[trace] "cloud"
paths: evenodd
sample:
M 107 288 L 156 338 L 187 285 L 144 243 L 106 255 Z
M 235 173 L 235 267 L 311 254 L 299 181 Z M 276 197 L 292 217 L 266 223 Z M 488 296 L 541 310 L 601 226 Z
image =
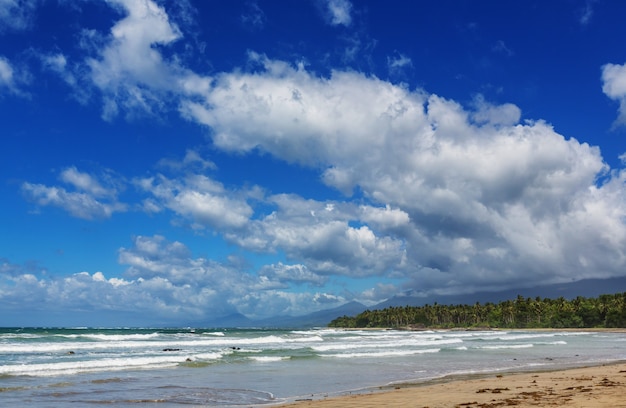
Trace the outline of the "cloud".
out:
M 348 0 L 322 0 L 322 5 L 324 12 L 324 16 L 328 24 L 335 26 L 340 25 L 346 26 L 350 26 L 352 19 L 351 15 L 352 7 L 352 3 Z
M 595 1 L 593 0 L 586 0 L 585 5 L 580 11 L 579 22 L 582 26 L 585 26 L 589 25 L 592 19 L 594 12 L 593 5 Z
M 313 293 L 305 292 L 294 292 L 275 290 L 268 290 L 257 292 L 249 292 L 241 297 L 233 301 L 240 312 L 251 318 L 261 318 L 271 316 L 277 316 L 286 315 L 297 316 L 325 309 L 336 307 L 346 303 L 346 298 L 328 293 L 320 292 Z
M 239 192 L 227 191 L 221 183 L 215 181 L 204 175 L 191 174 L 182 179 L 170 179 L 162 175 L 154 177 L 139 179 L 135 181 L 137 186 L 154 196 L 162 206 L 168 208 L 177 214 L 189 220 L 195 228 L 202 229 L 208 227 L 220 230 L 238 229 L 246 225 L 254 210 L 246 201 L 253 192 L 243 191 Z
M 257 187 L 241 190 L 226 189 L 222 184 L 205 175 L 191 171 L 178 178 L 170 178 L 161 174 L 135 180 L 135 186 L 153 196 L 144 202 L 144 209 L 150 213 L 168 209 L 196 230 L 209 230 L 221 233 L 226 240 L 242 248 L 255 252 L 274 253 L 280 251 L 285 253 L 288 259 L 301 262 L 312 282 L 319 282 L 326 279 L 312 275 L 342 274 L 353 276 L 364 276 L 379 275 L 400 265 L 404 259 L 403 242 L 388 235 L 409 223 L 408 214 L 397 209 L 358 205 L 339 202 L 307 200 L 297 196 L 284 194 L 266 196 L 265 192 Z M 186 158 L 197 157 L 187 153 Z M 277 269 L 275 265 L 265 271 Z
M 202 171 L 209 169 L 214 170 L 218 167 L 212 162 L 203 158 L 198 151 L 191 149 L 187 149 L 185 156 L 181 161 L 169 158 L 162 159 L 158 162 L 158 166 L 175 171 L 185 171 L 189 170 Z
M 133 239 L 133 248 L 119 248 L 119 263 L 129 266 L 125 274 L 135 280 L 151 280 L 156 279 L 168 282 L 175 287 L 185 286 L 190 287 L 195 291 L 210 293 L 225 305 L 229 305 L 232 300 L 250 290 L 263 290 L 276 287 L 284 287 L 276 279 L 271 282 L 266 279 L 261 279 L 245 271 L 237 261 L 222 263 L 202 258 L 193 258 L 191 252 L 185 245 L 177 241 L 171 242 L 162 236 L 156 235 L 151 237 L 143 236 L 138 236 Z M 233 313 L 232 309 L 223 313 Z
M 209 128 L 213 148 L 241 154 L 264 154 L 317 171 L 323 184 L 344 194 L 335 200 L 317 200 L 292 194 L 274 194 L 258 186 L 240 189 L 226 186 L 204 173 L 213 166 L 192 151 L 180 162 L 165 160 L 160 163 L 175 175 L 156 174 L 133 180 L 148 197 L 143 203 L 145 211 L 171 211 L 179 224 L 220 234 L 244 251 L 285 255 L 285 261 L 260 267 L 258 274 L 243 272 L 233 265 L 193 257 L 182 243 L 169 242 L 163 237 L 136 237 L 132 248 L 120 250 L 120 262 L 128 266 L 127 283 L 115 286 L 102 275 L 76 276 L 72 283 L 88 282 L 120 290 L 141 287 L 143 303 L 175 313 L 175 306 L 196 315 L 211 305 L 221 305 L 224 313 L 235 310 L 252 315 L 303 311 L 309 301 L 314 309 L 326 301 L 339 302 L 343 297 L 332 293 L 292 293 L 293 285 L 320 285 L 336 276 L 392 278 L 397 285 L 385 284 L 352 296 L 371 300 L 403 289 L 423 293 L 455 293 L 503 289 L 585 279 L 624 276 L 626 260 L 626 201 L 623 188 L 626 172 L 606 166 L 598 148 L 558 134 L 545 120 L 521 120 L 521 109 L 510 103 L 496 104 L 479 95 L 466 106 L 447 98 L 350 70 L 333 70 L 325 77 L 298 65 L 250 52 L 250 70 L 239 69 L 206 77 L 185 68 L 181 60 L 166 57 L 169 45 L 181 40 L 183 34 L 162 9 L 150 2 L 117 2 L 124 14 L 94 58 L 88 60 L 93 82 L 101 91 L 111 115 L 140 108 L 146 111 L 177 106 L 183 118 Z M 70 167 L 60 176 L 70 189 L 25 183 L 22 190 L 39 205 L 54 205 L 82 218 L 105 217 L 126 208 L 116 200 L 119 187 Z M 623 65 L 606 64 L 602 69 L 603 92 L 620 103 L 620 124 L 626 116 L 626 70 Z M 47 286 L 47 281 L 25 275 L 24 285 Z M 172 96 L 170 106 L 163 102 L 165 94 Z
M 267 19 L 266 15 L 263 11 L 259 6 L 256 1 L 248 1 L 245 5 L 245 12 L 241 16 L 241 21 L 244 26 L 245 27 L 251 30 L 260 30 L 265 26 Z
M 609 186 L 595 186 L 596 177 L 607 170 L 597 149 L 557 134 L 542 121 L 519 124 L 521 112 L 514 104 L 494 105 L 477 96 L 470 111 L 456 103 L 420 90 L 414 91 L 354 72 L 333 71 L 326 79 L 298 67 L 252 53 L 251 60 L 262 67 L 252 72 L 227 72 L 210 79 L 181 72 L 180 85 L 191 79 L 212 86 L 186 87 L 181 91 L 181 113 L 189 119 L 211 127 L 214 145 L 226 151 L 246 152 L 263 151 L 287 161 L 321 169 L 324 182 L 348 195 L 358 186 L 374 203 L 395 208 L 406 216 L 403 226 L 392 231 L 374 231 L 361 214 L 321 220 L 309 214 L 323 214 L 323 204 L 288 196 L 266 198 L 278 210 L 267 216 L 253 219 L 254 210 L 245 194 L 225 190 L 218 182 L 197 175 L 183 181 L 157 177 L 143 183 L 159 204 L 202 228 L 216 228 L 230 241 L 248 249 L 271 252 L 279 250 L 317 274 L 349 274 L 362 277 L 394 271 L 425 288 L 449 287 L 468 290 L 468 282 L 496 288 L 506 284 L 498 275 L 505 264 L 510 276 L 530 268 L 536 275 L 533 284 L 569 279 L 560 272 L 568 255 L 579 252 L 575 244 L 554 246 L 550 239 L 563 240 L 565 228 L 574 228 L 581 209 L 594 199 L 588 193 L 595 188 L 604 193 Z M 584 257 L 585 268 L 574 279 L 592 276 L 589 258 L 601 263 L 597 257 Z M 607 79 L 604 91 L 611 97 L 618 95 Z M 609 254 L 622 252 L 614 244 L 602 248 Z M 611 69 L 605 69 L 605 78 L 611 78 Z M 619 275 L 616 263 L 609 269 Z M 185 98 L 193 88 L 195 98 Z M 303 210 L 298 214 L 295 203 Z
M 75 192 L 69 192 L 63 188 L 55 187 L 50 187 L 39 184 L 34 184 L 26 182 L 22 186 L 22 190 L 30 200 L 34 201 L 37 205 L 42 206 L 52 205 L 63 209 L 75 217 L 86 219 L 108 218 L 115 212 L 121 212 L 126 210 L 126 206 L 119 203 L 106 204 L 98 201 L 88 194 Z
M 283 292 L 277 289 L 286 288 L 288 283 L 296 281 L 311 281 L 312 276 L 299 266 L 280 265 L 274 269 L 274 273 L 250 274 L 240 268 L 239 264 L 221 263 L 201 258 L 193 258 L 187 248 L 181 242 L 170 242 L 161 236 L 145 237 L 139 236 L 134 239 L 134 247 L 127 249 L 122 247 L 119 252 L 119 263 L 130 266 L 126 274 L 140 283 L 153 282 L 149 291 L 153 297 L 158 292 L 162 299 L 170 299 L 166 304 L 187 306 L 187 312 L 192 312 L 194 316 L 202 316 L 206 317 L 225 315 L 239 311 L 253 318 L 267 317 L 278 314 L 303 314 L 311 310 L 318 310 L 327 306 L 318 302 L 306 302 L 304 306 L 298 302 L 305 298 L 311 300 L 316 294 L 294 294 Z M 336 305 L 346 300 L 337 298 Z
M 388 70 L 390 74 L 397 75 L 402 73 L 407 68 L 413 67 L 412 60 L 408 57 L 400 53 L 396 53 L 393 57 L 387 57 L 387 62 Z
M 40 274 L 25 272 L 8 276 L 0 276 L 0 301 L 8 306 L 18 307 L 23 310 L 45 310 L 49 312 L 59 310 L 69 311 L 74 310 L 96 309 L 105 310 L 124 308 L 132 297 L 128 297 L 127 291 L 132 289 L 133 283 L 119 278 L 106 279 L 101 272 L 97 272 L 92 275 L 86 272 L 75 273 L 62 278 L 58 277 L 47 277 Z
M 0 278 L 5 277 L 14 277 L 27 274 L 28 275 L 35 275 L 44 274 L 47 272 L 46 268 L 40 266 L 35 262 L 30 262 L 24 265 L 15 264 L 11 263 L 9 259 L 0 257 Z
M 66 57 L 61 53 L 41 55 L 40 56 L 42 63 L 45 68 L 57 73 L 65 75 L 68 63 Z M 71 77 L 66 81 L 71 84 L 71 83 L 75 82 Z
M 0 0 L 0 33 L 9 30 L 24 30 L 28 28 L 33 24 L 34 12 L 40 0 Z
M 507 46 L 503 40 L 498 40 L 494 46 L 492 47 L 492 51 L 498 53 L 502 54 L 508 57 L 514 56 L 514 52 Z
M 619 102 L 619 115 L 615 122 L 616 126 L 626 125 L 626 64 L 622 65 L 608 63 L 602 67 L 602 74 L 601 78 L 603 83 L 602 91 L 610 98 Z
M 8 88 L 10 90 L 14 88 L 13 68 L 12 67 L 7 59 L 3 57 L 0 57 L 0 86 Z
M 0 96 L 6 92 L 15 96 L 28 97 L 27 93 L 20 89 L 24 84 L 28 84 L 30 81 L 30 75 L 27 69 L 23 68 L 17 70 L 7 58 L 0 56 Z
M 310 293 L 293 293 L 277 290 L 288 286 L 283 282 L 302 281 L 309 279 L 306 272 L 297 266 L 282 265 L 274 276 L 254 275 L 241 270 L 238 264 L 220 263 L 202 258 L 194 258 L 188 248 L 181 243 L 157 235 L 152 237 L 136 236 L 130 248 L 119 248 L 119 263 L 129 266 L 124 277 L 107 277 L 104 272 L 78 272 L 63 277 L 47 276 L 29 267 L 12 264 L 0 258 L 0 303 L 6 312 L 19 310 L 20 313 L 45 310 L 49 314 L 59 311 L 68 314 L 75 312 L 117 312 L 136 317 L 136 323 L 149 321 L 160 324 L 176 324 L 209 321 L 214 318 L 241 312 L 252 318 L 262 318 L 280 314 L 303 314 L 311 311 L 339 305 L 345 302 L 344 298 L 322 292 Z
M 432 291 L 442 287 L 457 291 L 494 290 L 513 285 L 534 285 L 602 276 L 622 276 L 623 237 L 626 230 L 620 214 L 626 210 L 616 188 L 621 173 L 611 173 L 610 182 L 598 186 L 596 178 L 607 175 L 608 168 L 596 147 L 561 136 L 543 121 L 520 122 L 521 110 L 513 104 L 494 105 L 477 96 L 470 108 L 422 90 L 413 90 L 355 72 L 333 71 L 328 78 L 319 77 L 299 66 L 258 57 L 263 69 L 248 73 L 239 71 L 218 75 L 204 102 L 185 102 L 182 111 L 188 118 L 211 127 L 214 145 L 224 150 L 245 153 L 263 151 L 281 159 L 319 169 L 325 183 L 349 196 L 356 187 L 375 204 L 399 209 L 409 221 L 395 231 L 377 235 L 361 217 L 312 221 L 305 219 L 312 209 L 318 215 L 320 204 L 287 196 L 273 198 L 279 211 L 261 220 L 253 220 L 249 234 L 227 238 L 244 247 L 262 249 L 279 248 L 317 273 L 380 273 L 384 270 L 395 271 L 417 287 Z M 618 71 L 607 67 L 605 91 L 608 95 L 622 96 Z M 368 256 L 381 253 L 384 247 L 403 261 L 391 263 L 388 257 Z M 600 225 L 613 225 L 615 240 L 609 240 Z M 303 212 L 296 218 L 291 202 L 298 202 Z M 615 209 L 602 215 L 597 206 Z M 352 227 L 350 219 L 362 225 Z
M 405 89 L 377 79 L 353 72 L 334 71 L 329 79 L 319 78 L 304 70 L 301 65 L 295 68 L 284 62 L 253 55 L 263 69 L 255 73 L 232 72 L 216 76 L 214 87 L 204 95 L 205 102 L 184 101 L 180 109 L 186 117 L 212 128 L 214 142 L 219 148 L 229 151 L 247 152 L 257 149 L 267 152 L 287 161 L 310 165 L 326 165 L 349 153 L 356 156 L 368 154 L 380 147 L 384 149 L 384 136 L 403 131 L 412 124 L 403 122 L 403 118 L 409 118 L 412 109 L 423 110 L 422 101 L 423 95 L 409 92 Z M 372 98 L 379 99 L 379 103 L 371 104 Z
M 357 277 L 382 275 L 401 266 L 405 257 L 403 242 L 386 233 L 391 222 L 380 213 L 395 211 L 390 209 L 383 210 L 346 204 L 307 200 L 291 195 L 277 195 L 269 197 L 267 201 L 277 209 L 266 216 L 252 220 L 242 232 L 227 231 L 223 234 L 227 239 L 241 247 L 254 251 L 271 252 L 281 251 L 285 253 L 288 259 L 301 262 L 307 270 L 319 275 L 343 275 Z M 363 224 L 366 219 L 370 221 L 372 226 Z M 371 229 L 376 227 L 380 234 Z
M 298 264 L 294 265 L 286 265 L 281 262 L 280 263 L 265 266 L 259 271 L 259 275 L 274 281 L 300 283 L 308 283 L 319 286 L 322 286 L 328 279 L 324 277 L 309 271 L 305 265 Z
M 521 116 L 521 110 L 516 105 L 508 103 L 500 105 L 494 105 L 486 101 L 482 95 L 479 95 L 474 98 L 474 105 L 475 111 L 471 113 L 471 118 L 475 123 L 480 124 L 503 125 L 513 125 L 519 123 Z
M 77 189 L 85 192 L 94 197 L 100 197 L 115 196 L 118 192 L 112 188 L 104 188 L 99 181 L 87 173 L 81 172 L 74 167 L 69 167 L 61 172 L 60 177 L 61 181 L 72 185 Z
M 45 310 L 48 315 L 61 310 L 66 315 L 76 312 L 90 313 L 96 310 L 100 313 L 111 312 L 119 312 L 125 315 L 135 316 L 136 322 L 147 321 L 158 323 L 189 321 L 206 316 L 206 311 L 201 309 L 210 297 L 209 291 L 193 290 L 186 285 L 177 286 L 163 278 L 128 280 L 120 278 L 107 278 L 103 272 L 80 272 L 63 277 L 40 277 L 30 274 L 19 275 L 0 282 L 0 301 L 9 311 L 12 305 L 19 305 L 21 312 Z
M 89 78 L 93 85 L 103 93 L 103 111 L 102 115 L 105 120 L 110 120 L 117 116 L 121 109 L 129 115 L 138 114 L 146 114 L 153 115 L 165 108 L 166 95 L 176 89 L 177 83 L 184 75 L 184 71 L 177 63 L 175 58 L 168 60 L 164 58 L 161 50 L 180 39 L 183 35 L 177 25 L 171 22 L 164 9 L 151 1 L 115 0 L 110 3 L 127 15 L 111 28 L 110 35 L 103 40 L 97 38 L 96 34 L 88 31 L 84 34 L 96 43 L 90 46 L 97 50 L 97 55 L 86 60 L 86 64 L 89 70 Z M 104 41 L 104 45 L 99 44 Z
M 68 191 L 65 187 L 49 186 L 27 182 L 23 183 L 21 188 L 26 197 L 39 206 L 53 206 L 61 208 L 75 217 L 91 220 L 111 217 L 113 213 L 127 211 L 127 205 L 118 201 L 117 196 L 119 188 L 119 181 L 115 180 L 110 176 L 105 175 L 102 179 L 111 185 L 105 188 L 98 179 L 91 175 L 79 171 L 74 167 L 70 167 L 62 171 L 59 178 L 63 182 L 72 186 L 74 191 Z

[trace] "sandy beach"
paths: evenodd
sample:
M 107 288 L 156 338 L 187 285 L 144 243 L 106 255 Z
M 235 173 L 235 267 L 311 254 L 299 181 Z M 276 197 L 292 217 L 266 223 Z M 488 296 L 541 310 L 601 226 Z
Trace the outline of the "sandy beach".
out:
M 448 379 L 422 384 L 404 384 L 385 389 L 381 388 L 368 393 L 299 401 L 281 405 L 279 407 L 300 408 L 330 408 L 397 407 L 447 408 L 452 407 L 466 408 L 505 407 L 511 406 L 522 407 L 582 407 L 586 408 L 601 407 L 626 407 L 626 363 L 554 371 L 514 374 L 501 374 L 469 379 Z

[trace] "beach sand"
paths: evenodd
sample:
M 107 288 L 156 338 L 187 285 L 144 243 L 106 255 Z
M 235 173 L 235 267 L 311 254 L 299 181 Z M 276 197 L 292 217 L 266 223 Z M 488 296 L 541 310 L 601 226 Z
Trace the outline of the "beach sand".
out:
M 504 407 L 579 407 L 583 408 L 604 407 L 626 407 L 626 363 L 615 364 L 557 371 L 514 374 L 498 374 L 477 378 L 456 379 L 452 378 L 421 384 L 405 384 L 377 389 L 367 393 L 298 401 L 294 403 L 280 404 L 280 408 L 331 408 L 397 407 L 434 408 L 452 407 L 469 408 Z

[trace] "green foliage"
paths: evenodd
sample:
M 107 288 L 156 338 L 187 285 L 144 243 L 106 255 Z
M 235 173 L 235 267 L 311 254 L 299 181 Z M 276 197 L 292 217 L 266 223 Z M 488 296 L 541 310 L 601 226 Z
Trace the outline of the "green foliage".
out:
M 353 317 L 342 316 L 329 323 L 328 327 L 357 328 L 400 327 L 464 328 L 481 327 L 517 328 L 609 328 L 626 327 L 626 292 L 612 295 L 602 295 L 597 298 L 578 297 L 571 300 L 560 297 L 556 299 L 526 298 L 519 296 L 514 300 L 503 301 L 497 304 L 489 303 L 482 304 L 478 302 L 472 305 L 441 305 L 437 304 L 421 306 L 390 307 L 380 310 L 367 310 Z

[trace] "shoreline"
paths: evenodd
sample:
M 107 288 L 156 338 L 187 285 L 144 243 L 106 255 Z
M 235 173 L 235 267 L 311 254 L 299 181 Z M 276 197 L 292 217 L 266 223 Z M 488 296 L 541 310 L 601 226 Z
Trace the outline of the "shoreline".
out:
M 395 393 L 401 390 L 409 393 L 413 390 L 426 389 L 425 393 L 436 392 L 438 387 L 446 388 L 446 395 L 450 392 L 455 395 L 457 389 L 464 390 L 467 385 L 496 379 L 502 383 L 502 378 L 523 380 L 530 376 L 540 377 L 555 373 L 586 371 L 590 373 L 588 377 L 593 378 L 600 376 L 603 367 L 619 366 L 618 374 L 619 380 L 607 379 L 611 385 L 601 384 L 602 386 L 619 387 L 626 396 L 626 359 L 611 361 L 599 361 L 595 363 L 584 363 L 568 365 L 557 365 L 550 367 L 529 367 L 516 370 L 453 374 L 422 380 L 395 382 L 330 393 L 320 393 L 286 398 L 271 405 L 279 407 L 296 408 L 310 407 L 315 408 L 325 408 L 329 407 L 350 408 L 388 406 L 410 406 L 419 407 L 423 405 L 415 405 L 415 398 L 422 397 L 423 391 L 417 391 L 408 399 L 402 399 L 399 403 L 395 402 Z M 506 332 L 548 332 L 611 333 L 626 334 L 626 328 L 607 328 L 603 327 L 581 328 L 504 328 L 498 327 L 480 328 L 378 327 L 366 328 L 332 328 L 336 330 L 355 331 L 412 331 L 421 332 L 425 331 L 444 332 L 483 331 Z M 424 408 L 443 407 L 497 407 L 511 405 L 526 407 L 545 406 L 539 404 L 536 397 L 534 403 L 526 405 L 521 401 L 501 401 L 497 404 L 483 402 L 478 405 L 460 402 L 453 405 L 449 402 L 442 405 L 425 404 Z M 572 405 L 579 407 L 626 407 L 626 398 L 618 398 L 599 405 Z M 351 404 L 350 399 L 359 399 L 358 404 Z M 581 386 L 571 384 L 570 389 L 577 389 Z M 375 396 L 370 403 L 369 396 Z M 582 392 L 590 392 L 585 387 Z M 386 397 L 392 397 L 390 401 L 386 401 Z M 495 391 L 499 394 L 505 390 Z M 516 390 L 523 387 L 516 386 Z M 551 402 L 548 406 L 555 406 Z M 555 394 L 552 388 L 550 393 Z
M 522 407 L 562 406 L 581 407 L 626 407 L 626 360 L 587 366 L 527 371 L 459 375 L 455 375 L 423 381 L 395 383 L 332 395 L 313 395 L 309 398 L 301 397 L 271 405 L 282 408 L 350 408 L 392 406 L 402 407 L 406 406 L 430 408 L 458 407 L 467 408 L 490 408 L 511 406 Z
M 606 328 L 602 327 L 586 328 L 512 328 L 490 327 L 479 327 L 475 328 L 471 327 L 464 328 L 462 327 L 448 328 L 426 327 L 419 327 L 403 326 L 401 327 L 377 327 L 355 328 L 329 328 L 332 329 L 346 331 L 413 331 L 417 332 L 430 331 L 465 331 L 469 332 L 476 331 L 510 331 L 514 332 L 519 331 L 548 332 L 576 332 L 621 333 L 626 333 L 626 328 Z

